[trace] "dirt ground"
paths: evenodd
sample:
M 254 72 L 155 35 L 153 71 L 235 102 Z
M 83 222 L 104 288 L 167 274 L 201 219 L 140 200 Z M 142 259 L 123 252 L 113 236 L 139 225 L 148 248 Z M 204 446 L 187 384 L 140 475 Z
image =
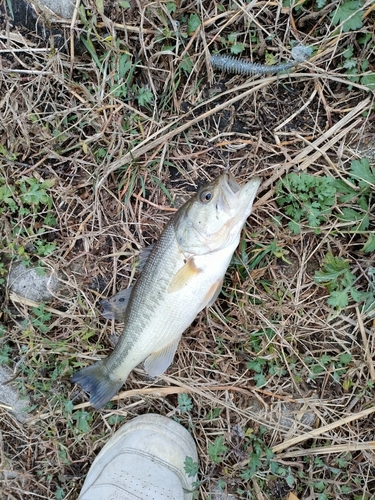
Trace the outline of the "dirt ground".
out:
M 126 420 L 149 411 L 175 418 L 193 434 L 200 458 L 196 499 L 355 500 L 375 498 L 374 424 L 375 248 L 374 162 L 375 4 L 370 1 L 287 2 L 269 1 L 199 2 L 81 1 L 73 20 L 50 19 L 42 10 L 27 23 L 21 13 L 8 11 L 15 3 L 2 0 L 0 4 L 0 293 L 0 362 L 14 373 L 11 383 L 30 406 L 27 423 L 16 420 L 9 406 L 0 400 L 0 497 L 8 499 L 76 499 L 93 458 L 109 438 Z M 99 412 L 89 405 L 87 395 L 69 381 L 73 372 L 110 353 L 123 325 L 101 317 L 100 301 L 137 280 L 140 250 L 155 241 L 171 215 L 200 186 L 217 175 L 228 164 L 239 183 L 256 174 L 264 180 L 215 306 L 201 312 L 183 336 L 173 363 L 165 375 L 151 381 L 140 366 L 132 372 L 121 392 Z M 225 74 L 210 67 L 210 52 L 237 54 L 254 62 L 272 64 L 290 60 L 292 45 L 298 43 L 313 48 L 311 57 L 287 73 L 249 76 Z M 47 274 L 54 272 L 61 285 L 49 302 L 40 304 L 14 293 L 7 284 L 8 270 L 21 260 L 27 266 L 41 265 Z

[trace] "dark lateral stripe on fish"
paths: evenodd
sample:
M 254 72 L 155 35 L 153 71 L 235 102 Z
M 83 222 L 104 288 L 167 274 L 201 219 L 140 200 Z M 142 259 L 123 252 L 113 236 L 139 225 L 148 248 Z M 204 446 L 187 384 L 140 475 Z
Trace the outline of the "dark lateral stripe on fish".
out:
M 111 399 L 119 390 L 123 384 L 123 381 L 116 381 L 109 379 L 108 375 L 105 370 L 105 367 L 102 361 L 100 361 L 92 365 L 86 367 L 76 373 L 71 377 L 71 381 L 80 385 L 84 390 L 90 394 L 90 403 L 95 409 L 99 409 Z

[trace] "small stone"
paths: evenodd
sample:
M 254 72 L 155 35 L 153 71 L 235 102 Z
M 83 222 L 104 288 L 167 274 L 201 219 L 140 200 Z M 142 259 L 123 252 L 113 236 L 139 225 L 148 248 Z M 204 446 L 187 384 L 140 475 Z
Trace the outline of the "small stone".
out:
M 48 268 L 36 267 L 27 268 L 23 263 L 16 263 L 10 270 L 8 278 L 8 288 L 15 293 L 20 296 L 33 301 L 38 302 L 51 300 L 54 296 L 54 292 L 61 288 L 61 285 L 57 278 L 56 273 L 49 271 Z
M 0 399 L 1 405 L 21 423 L 26 423 L 30 418 L 28 414 L 30 403 L 29 398 L 20 398 L 18 391 L 9 381 L 13 378 L 13 372 L 8 368 L 4 366 L 0 366 Z
M 303 404 L 288 402 L 282 402 L 280 403 L 276 403 L 272 406 L 272 410 L 274 418 L 281 426 L 291 429 L 294 429 L 299 426 L 312 428 L 316 420 L 316 416 L 314 412 L 305 408 Z
M 219 488 L 215 488 L 211 493 L 211 496 L 212 500 L 238 500 L 239 497 L 233 494 L 220 491 L 220 489 Z
M 56 15 L 62 18 L 68 19 L 72 18 L 75 6 L 75 1 L 71 0 L 34 0 L 34 4 L 40 7 L 46 7 Z

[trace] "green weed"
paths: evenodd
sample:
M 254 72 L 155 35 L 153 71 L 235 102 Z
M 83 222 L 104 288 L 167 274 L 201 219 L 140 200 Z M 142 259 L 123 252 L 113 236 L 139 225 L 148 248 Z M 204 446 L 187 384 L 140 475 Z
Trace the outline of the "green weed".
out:
M 327 299 L 328 304 L 338 311 L 348 306 L 350 299 L 358 303 L 364 302 L 371 297 L 372 292 L 362 292 L 355 286 L 356 280 L 356 276 L 351 272 L 349 260 L 339 257 L 335 257 L 330 251 L 324 258 L 321 270 L 315 273 L 314 280 L 316 283 L 326 287 L 331 296 Z
M 193 408 L 193 404 L 192 399 L 185 393 L 183 393 L 178 396 L 178 408 L 181 412 L 182 413 L 189 413 Z
M 12 153 L 9 151 L 0 143 L 0 156 L 1 156 L 9 160 L 13 161 L 17 159 L 17 155 L 16 153 Z
M 80 433 L 86 433 L 90 431 L 91 429 L 91 424 L 93 417 L 92 413 L 87 412 L 87 411 L 83 409 L 81 410 L 77 410 L 72 414 L 72 418 L 75 423 L 76 427 Z
M 228 451 L 228 447 L 224 444 L 224 437 L 220 435 L 220 436 L 216 437 L 213 443 L 211 442 L 208 443 L 208 453 L 210 460 L 216 464 L 220 464 L 224 459 L 225 456 Z
M 289 174 L 282 180 L 278 182 L 276 189 L 278 206 L 283 207 L 285 214 L 291 218 L 288 225 L 294 234 L 299 234 L 301 231 L 301 221 L 307 221 L 307 225 L 315 230 L 315 232 L 319 232 L 319 226 L 331 215 L 331 211 L 335 201 L 336 191 L 336 180 L 332 177 L 317 177 L 302 172 L 301 174 L 293 173 Z
M 345 32 L 353 31 L 361 29 L 363 24 L 363 14 L 362 7 L 365 3 L 360 0 L 348 0 L 338 5 L 335 11 L 331 14 L 332 22 L 335 26 L 342 25 L 342 30 Z
M 0 324 L 0 365 L 7 365 L 12 363 L 12 349 L 11 347 L 7 341 L 6 330 L 5 326 Z
M 235 55 L 242 53 L 244 51 L 245 47 L 244 43 L 240 42 L 238 42 L 238 35 L 235 31 L 227 35 L 227 37 L 221 37 L 220 41 L 223 45 L 225 47 L 229 48 L 231 53 Z
M 309 356 L 305 357 L 304 361 L 309 368 L 311 378 L 314 379 L 323 373 L 330 371 L 333 377 L 336 382 L 340 383 L 342 377 L 346 375 L 349 366 L 352 360 L 352 354 L 345 352 L 336 357 L 326 354 L 324 354 L 318 358 L 314 358 Z
M 351 231 L 359 232 L 367 230 L 369 226 L 370 209 L 375 181 L 375 173 L 367 159 L 351 161 L 348 179 L 336 179 L 332 177 L 317 177 L 303 172 L 287 174 L 284 179 L 278 182 L 276 189 L 278 206 L 283 207 L 284 212 L 290 219 L 288 226 L 294 234 L 300 234 L 302 230 L 302 225 L 305 224 L 319 234 L 321 230 L 319 226 L 334 215 L 339 222 L 344 222 L 346 227 Z M 355 209 L 352 204 L 348 208 L 346 204 L 355 200 Z
M 201 24 L 201 20 L 198 14 L 191 14 L 188 19 L 187 24 L 187 31 L 188 35 L 192 35 L 198 28 Z
M 214 409 L 210 410 L 206 416 L 207 419 L 209 420 L 213 420 L 217 419 L 220 415 L 222 410 L 221 408 L 212 408 Z
M 277 375 L 282 376 L 287 374 L 286 370 L 283 366 L 278 364 L 276 357 L 272 356 L 272 358 L 267 358 L 257 357 L 250 361 L 246 363 L 246 368 L 254 372 L 253 378 L 256 382 L 256 387 L 262 387 L 266 385 L 271 377 Z
M 189 477 L 193 477 L 198 474 L 199 468 L 199 464 L 195 462 L 194 462 L 192 458 L 187 456 L 185 459 L 184 464 L 184 469 L 187 474 Z
M 348 80 L 354 83 L 360 83 L 366 86 L 371 90 L 375 90 L 375 73 L 368 73 L 361 76 L 359 75 L 365 72 L 369 69 L 369 60 L 358 57 L 354 57 L 354 48 L 352 44 L 342 53 L 344 60 L 342 66 L 346 71 L 346 73 Z M 351 86 L 348 87 L 351 89 Z
M 47 333 L 49 330 L 49 323 L 51 319 L 51 313 L 46 312 L 45 309 L 45 305 L 42 301 L 42 303 L 40 303 L 38 307 L 32 307 L 32 312 L 33 310 L 34 315 L 31 319 L 31 324 L 42 333 Z
M 47 229 L 56 225 L 56 219 L 50 211 L 53 205 L 53 201 L 48 191 L 54 186 L 55 180 L 50 180 L 40 181 L 34 178 L 29 178 L 25 177 L 17 181 L 12 184 L 4 178 L 0 178 L 0 214 L 8 218 L 14 240 L 6 243 L 7 251 L 16 256 L 20 257 L 26 265 L 30 264 L 32 254 L 42 257 L 48 256 L 56 250 L 56 244 L 46 241 L 43 237 Z M 0 278 L 4 273 L 4 269 L 2 264 L 0 267 Z M 22 238 L 22 244 L 18 238 Z

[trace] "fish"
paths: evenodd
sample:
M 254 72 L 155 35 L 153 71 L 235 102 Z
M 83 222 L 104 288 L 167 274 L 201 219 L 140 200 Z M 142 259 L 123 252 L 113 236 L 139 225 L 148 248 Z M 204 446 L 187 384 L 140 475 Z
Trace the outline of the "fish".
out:
M 174 214 L 155 243 L 133 288 L 120 292 L 110 301 L 104 302 L 106 318 L 116 317 L 125 321 L 124 329 L 112 353 L 99 361 L 80 370 L 71 377 L 71 381 L 77 384 L 90 395 L 90 404 L 98 410 L 115 396 L 133 369 L 143 361 L 146 374 L 154 378 L 165 372 L 172 362 L 183 332 L 188 328 L 201 310 L 212 305 L 220 293 L 226 271 L 240 240 L 241 231 L 249 215 L 261 181 L 260 177 L 253 177 L 244 185 L 239 184 L 227 168 L 220 176 L 200 189 L 185 203 Z

